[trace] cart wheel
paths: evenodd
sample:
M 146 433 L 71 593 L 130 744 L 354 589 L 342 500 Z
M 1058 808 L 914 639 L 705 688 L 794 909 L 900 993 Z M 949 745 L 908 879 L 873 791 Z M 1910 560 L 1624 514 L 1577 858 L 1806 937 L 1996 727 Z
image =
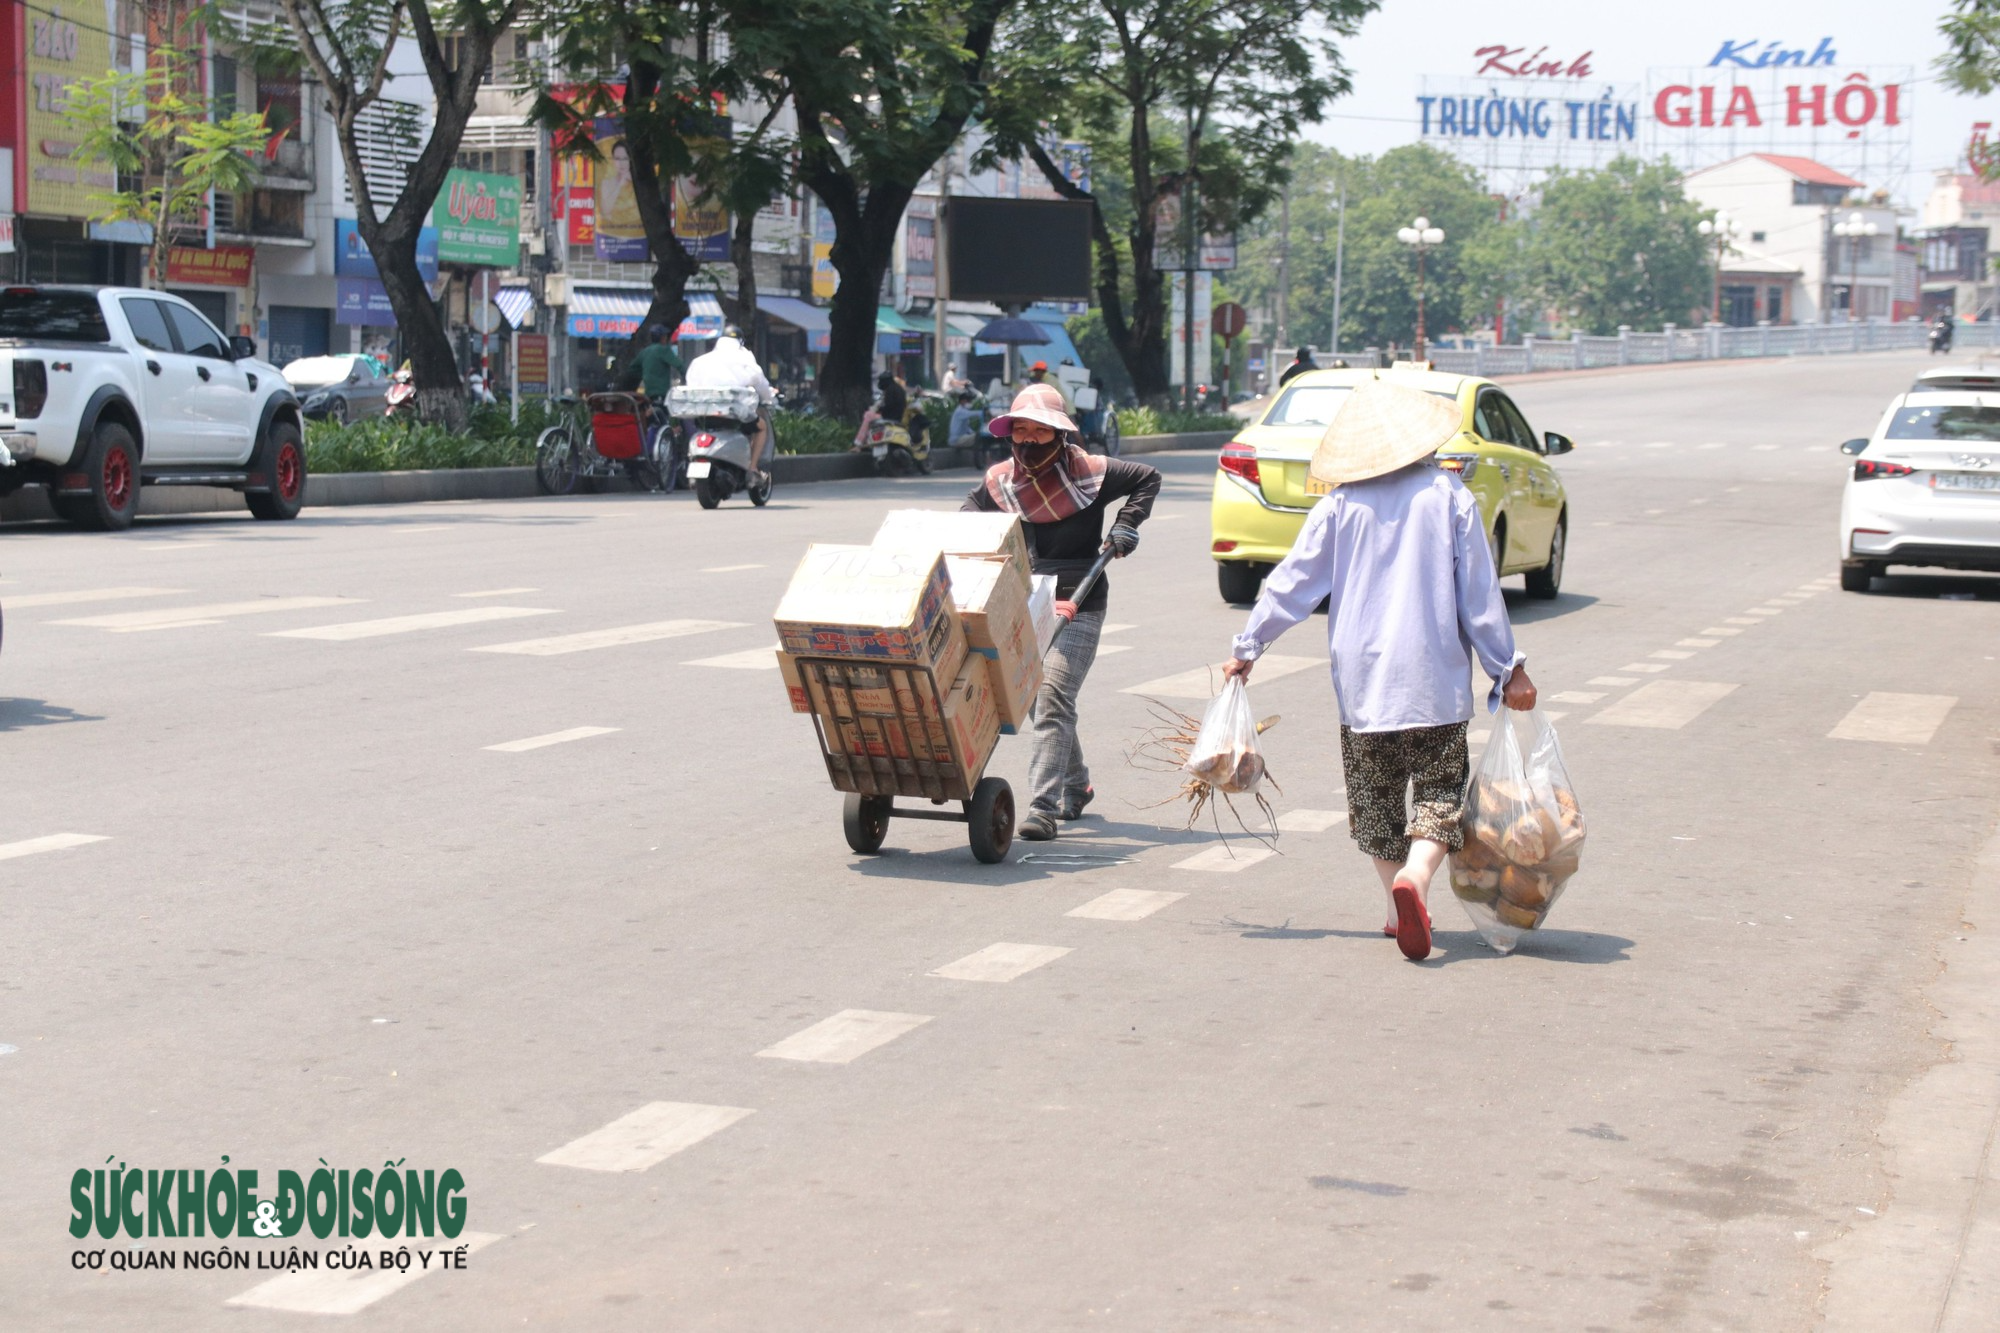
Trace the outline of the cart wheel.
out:
M 1015 823 L 1015 806 L 1010 786 L 1004 779 L 988 777 L 980 780 L 974 789 L 967 813 L 970 846 L 977 861 L 988 864 L 1001 863 L 1012 845 Z
M 843 827 L 847 842 L 855 852 L 863 854 L 877 853 L 885 840 L 892 809 L 892 797 L 866 796 L 850 793 L 845 796 L 843 808 Z M 1008 817 L 1011 827 L 1011 802 Z

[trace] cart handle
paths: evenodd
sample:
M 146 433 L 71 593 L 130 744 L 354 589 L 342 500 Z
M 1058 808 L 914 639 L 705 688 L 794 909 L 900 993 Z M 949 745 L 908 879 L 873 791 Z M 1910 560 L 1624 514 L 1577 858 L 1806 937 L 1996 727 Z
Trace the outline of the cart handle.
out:
M 1110 560 L 1114 558 L 1115 552 L 1111 543 L 1107 540 L 1101 548 L 1099 556 L 1067 600 L 1079 606 L 1088 596 L 1102 575 Z M 1051 650 L 1071 623 L 1067 618 L 1061 620 L 1050 643 Z

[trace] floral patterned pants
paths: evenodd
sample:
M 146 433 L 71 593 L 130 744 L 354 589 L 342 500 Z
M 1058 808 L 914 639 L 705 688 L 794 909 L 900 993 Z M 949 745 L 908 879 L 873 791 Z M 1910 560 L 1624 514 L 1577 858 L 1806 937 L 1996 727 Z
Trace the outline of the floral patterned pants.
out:
M 1370 857 L 1399 862 L 1407 859 L 1412 838 L 1429 839 L 1457 851 L 1463 842 L 1460 827 L 1469 770 L 1466 721 L 1452 724 L 1384 732 L 1355 732 L 1343 725 L 1340 732 L 1351 836 Z M 1405 805 L 1413 791 L 1413 804 Z

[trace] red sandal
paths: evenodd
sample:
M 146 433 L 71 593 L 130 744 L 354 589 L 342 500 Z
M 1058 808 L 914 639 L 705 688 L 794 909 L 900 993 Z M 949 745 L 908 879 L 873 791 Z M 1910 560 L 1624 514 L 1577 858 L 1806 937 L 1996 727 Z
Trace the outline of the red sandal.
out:
M 1427 910 L 1414 885 L 1402 880 L 1394 882 L 1391 895 L 1397 911 L 1398 921 L 1396 939 L 1401 952 L 1411 961 L 1422 961 L 1428 957 L 1432 949 L 1431 923 Z

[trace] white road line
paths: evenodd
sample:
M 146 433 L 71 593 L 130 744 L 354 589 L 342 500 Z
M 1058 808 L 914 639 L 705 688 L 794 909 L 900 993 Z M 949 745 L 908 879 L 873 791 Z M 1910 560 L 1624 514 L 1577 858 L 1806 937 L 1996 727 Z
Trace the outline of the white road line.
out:
M 1138 627 L 1134 624 L 1120 623 L 1107 623 L 1100 627 L 1100 635 L 1106 635 L 1125 631 Z
M 621 728 L 590 726 L 581 726 L 566 730 L 483 747 L 489 751 L 512 753 L 524 752 L 568 742 L 617 732 Z
M 1763 623 L 1762 618 L 1737 616 L 1726 618 L 1726 623 L 1739 626 L 1755 626 Z
M 503 620 L 508 620 L 556 613 L 553 609 L 497 606 L 415 614 L 353 622 L 347 622 L 268 633 L 265 637 L 283 637 L 335 642 L 344 642 Z
M 1546 709 L 1541 710 L 1543 716 L 1552 722 L 1561 720 L 1569 714 L 1565 711 Z
M 1185 897 L 1186 893 L 1125 888 L 1112 890 L 1066 913 L 1066 917 L 1110 921 L 1134 921 L 1143 919 Z
M 1702 649 L 1710 648 L 1718 645 L 1721 640 L 1714 638 L 1691 638 L 1678 639 L 1677 645 L 1683 647 Z
M 1709 497 L 1698 497 L 1690 500 L 1689 503 L 1692 505 L 1704 505 L 1710 503 Z
M 1773 444 L 1760 444 L 1751 446 L 1754 451 L 1777 451 L 1781 446 Z
M 1690 659 L 1695 655 L 1691 652 L 1675 649 L 1663 649 L 1654 651 L 1648 655 L 1653 658 L 1671 661 L 1681 661 Z
M 1953 696 L 1871 692 L 1852 708 L 1830 733 L 1828 738 L 1894 744 L 1923 745 L 1928 743 L 1958 700 Z
M 184 590 L 177 589 L 140 587 L 113 587 L 107 588 L 36 594 L 20 597 L 9 596 L 5 604 L 8 609 L 19 610 L 40 607 L 109 601 L 181 594 Z
M 363 599 L 340 597 L 322 597 L 300 596 L 127 612 L 58 621 L 53 623 L 111 630 L 146 628 L 187 623 L 199 620 L 213 621 L 230 617 L 308 609 L 357 603 Z
M 855 1009 L 846 1009 L 758 1053 L 762 1057 L 809 1062 L 845 1064 L 912 1031 L 931 1020 L 931 1016 Z
M 1741 628 L 1731 627 L 1712 626 L 1703 628 L 1700 633 L 1705 636 L 1716 636 L 1725 637 L 1739 635 L 1743 632 Z
M 188 542 L 177 541 L 170 543 L 145 543 L 158 552 L 206 549 L 223 543 L 204 541 L 196 541 Z
M 1096 651 L 1097 656 L 1103 656 L 1131 650 L 1134 645 L 1128 644 L 1100 644 Z
M 268 1280 L 225 1302 L 226 1306 L 269 1309 L 293 1313 L 331 1315 L 355 1314 L 391 1294 L 443 1267 L 435 1258 L 428 1268 L 414 1265 L 408 1270 L 325 1270 L 285 1274 Z M 503 1238 L 496 1234 L 465 1231 L 454 1239 L 440 1242 L 440 1248 L 464 1248 L 470 1255 Z
M 455 597 L 467 599 L 530 594 L 541 590 L 534 587 L 512 587 L 506 588 L 467 592 L 454 594 Z
M 1654 442 L 1648 442 L 1644 447 L 1651 449 L 1663 449 L 1673 447 L 1674 442 L 1668 441 L 1658 441 Z
M 222 624 L 222 620 L 206 619 L 181 620 L 151 624 L 137 625 L 111 629 L 106 632 L 120 634 L 138 633 Z
M 1740 485 L 1726 488 L 1725 493 L 1736 493 L 1741 492 L 1744 488 Z
M 1701 450 L 1711 450 L 1720 449 L 1726 447 L 1726 442 L 1709 442 L 1698 445 L 1697 448 Z
M 1656 516 L 1663 515 L 1666 511 L 1663 509 L 1654 508 L 1656 509 L 1648 509 L 1644 511 L 1646 516 Z
M 1549 697 L 1551 701 L 1579 704 L 1592 704 L 1600 701 L 1607 696 L 1601 692 L 1577 691 L 1572 690 L 1553 693 Z
M 1734 684 L 1679 680 L 1650 681 L 1631 694 L 1587 719 L 1589 723 L 1679 730 L 1740 686 Z
M 776 654 L 778 648 L 774 645 L 770 647 L 747 650 L 684 662 L 684 666 L 700 666 L 731 669 L 760 670 L 776 670 L 778 665 Z
M 742 627 L 740 622 L 684 619 L 645 623 L 554 637 L 481 646 L 469 651 L 542 656 L 551 656 L 655 641 L 725 629 Z
M 928 975 L 945 979 L 993 983 L 1008 982 L 1072 952 L 1068 947 L 1004 943 L 996 943 L 934 970 Z
M 1788 608 L 1766 604 L 1761 606 L 1746 609 L 1746 615 L 1769 617 L 1781 614 Z
M 1619 669 L 1622 671 L 1655 674 L 1670 670 L 1669 664 L 1660 662 L 1627 663 Z
M 766 564 L 758 563 L 748 563 L 704 568 L 699 572 L 715 573 L 738 572 L 766 568 Z
M 8 860 L 40 853 L 68 849 L 108 840 L 107 835 L 89 835 L 73 833 L 60 833 L 0 845 L 0 861 Z
M 1624 687 L 1637 683 L 1634 678 L 1605 675 L 1591 678 L 1584 683 L 1591 685 L 1597 685 L 1617 687 Z
M 1160 695 L 1169 697 L 1208 700 L 1222 684 L 1219 668 L 1203 667 L 1124 688 L 1120 692 L 1138 695 Z M 1324 665 L 1324 659 L 1267 654 L 1259 658 L 1251 678 L 1260 684 L 1312 667 Z
M 606 1172 L 641 1172 L 755 1113 L 752 1109 L 727 1106 L 654 1101 L 536 1159 L 537 1163 Z
M 1292 809 L 1280 814 L 1277 819 L 1278 830 L 1286 832 L 1319 833 L 1346 822 L 1347 816 L 1345 809 L 1334 810 Z
M 1172 864 L 1173 869 L 1217 873 L 1238 873 L 1272 856 L 1276 853 L 1268 848 L 1251 846 L 1233 847 L 1226 845 L 1211 846 L 1200 853 Z

